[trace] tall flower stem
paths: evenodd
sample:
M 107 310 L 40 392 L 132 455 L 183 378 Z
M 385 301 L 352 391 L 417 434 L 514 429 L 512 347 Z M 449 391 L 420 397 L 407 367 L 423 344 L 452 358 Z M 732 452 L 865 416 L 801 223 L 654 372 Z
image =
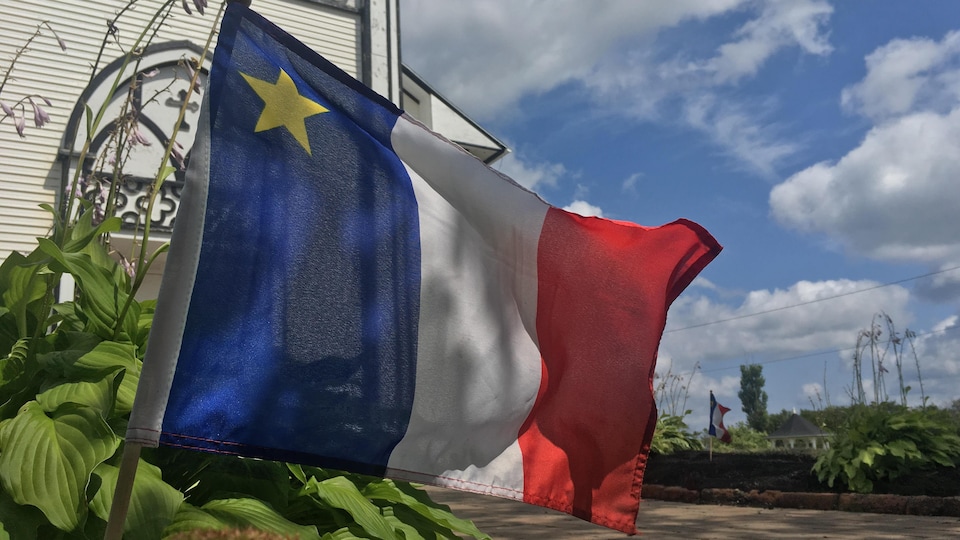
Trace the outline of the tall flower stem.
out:
M 122 327 L 122 322 L 150 267 L 160 253 L 166 249 L 167 245 L 161 247 L 146 262 L 146 252 L 149 240 L 153 210 L 157 196 L 164 181 L 175 170 L 169 163 L 176 141 L 176 137 L 185 116 L 190 99 L 198 83 L 199 78 L 205 59 L 209 55 L 218 26 L 227 2 L 223 2 L 215 16 L 205 44 L 197 64 L 194 68 L 187 92 L 179 111 L 178 117 L 172 128 L 170 138 L 166 145 L 165 150 L 152 186 L 145 216 L 141 247 L 137 254 L 137 262 L 135 266 L 135 279 L 125 303 L 118 316 L 114 336 L 118 335 Z

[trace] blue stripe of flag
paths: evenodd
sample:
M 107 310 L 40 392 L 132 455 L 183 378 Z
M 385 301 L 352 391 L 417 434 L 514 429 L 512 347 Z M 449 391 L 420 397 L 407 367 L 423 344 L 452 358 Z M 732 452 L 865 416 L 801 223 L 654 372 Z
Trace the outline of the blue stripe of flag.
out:
M 407 428 L 414 393 L 419 312 L 420 256 L 417 207 L 410 179 L 388 144 L 398 110 L 254 13 L 227 10 L 210 76 L 211 148 L 210 185 L 200 261 L 178 364 L 164 420 L 161 442 L 264 457 L 379 472 Z M 294 79 L 300 93 L 331 111 L 306 118 L 311 157 L 285 128 L 253 132 L 264 103 L 239 73 L 274 82 L 281 68 Z

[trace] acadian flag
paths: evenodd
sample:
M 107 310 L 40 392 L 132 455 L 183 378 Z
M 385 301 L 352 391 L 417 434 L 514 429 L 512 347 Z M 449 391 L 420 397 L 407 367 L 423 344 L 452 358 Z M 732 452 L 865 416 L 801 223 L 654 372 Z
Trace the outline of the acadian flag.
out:
M 625 532 L 634 532 L 642 478 L 656 416 L 651 387 L 655 360 L 668 306 L 722 248 L 702 227 L 684 219 L 656 228 L 570 214 L 551 206 L 423 126 L 251 10 L 233 2 L 225 12 L 143 371 L 127 436 L 129 441 L 312 464 L 508 497 L 552 508 Z
M 723 416 L 731 410 L 717 402 L 712 391 L 710 393 L 710 418 L 709 435 L 714 437 L 725 443 L 730 443 L 732 439 L 730 434 L 725 427 L 723 423 Z

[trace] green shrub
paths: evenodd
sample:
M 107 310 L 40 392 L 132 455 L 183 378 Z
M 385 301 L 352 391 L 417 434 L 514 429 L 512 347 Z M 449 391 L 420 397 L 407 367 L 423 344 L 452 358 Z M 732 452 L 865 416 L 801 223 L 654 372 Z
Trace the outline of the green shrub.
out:
M 889 403 L 878 405 L 853 407 L 847 424 L 833 438 L 830 449 L 821 454 L 813 468 L 819 480 L 832 487 L 838 482 L 849 490 L 862 493 L 871 493 L 876 481 L 896 479 L 914 471 L 940 466 L 954 467 L 960 459 L 960 438 L 951 419 L 943 412 L 927 409 L 910 409 Z
M 651 444 L 651 452 L 665 455 L 684 450 L 699 450 L 703 448 L 701 441 L 696 436 L 688 431 L 688 427 L 684 421 L 684 417 L 691 412 L 687 410 L 684 416 L 664 414 L 658 418 L 653 438 Z
M 713 448 L 714 452 L 723 453 L 752 453 L 769 451 L 771 447 L 770 443 L 766 438 L 766 433 L 761 431 L 757 431 L 744 422 L 740 422 L 727 428 L 731 438 L 731 443 L 714 443 Z

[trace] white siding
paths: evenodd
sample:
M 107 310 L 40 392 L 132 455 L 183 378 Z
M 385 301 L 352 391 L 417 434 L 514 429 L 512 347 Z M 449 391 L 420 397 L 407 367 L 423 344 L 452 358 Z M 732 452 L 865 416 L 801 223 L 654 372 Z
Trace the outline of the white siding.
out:
M 31 46 L 31 50 L 18 61 L 11 80 L 3 87 L 0 99 L 11 105 L 26 94 L 41 94 L 54 104 L 46 108 L 52 121 L 41 129 L 34 129 L 28 106 L 26 139 L 19 139 L 9 117 L 0 124 L 0 261 L 13 250 L 28 252 L 35 247 L 35 237 L 47 234 L 51 223 L 49 214 L 37 206 L 41 203 L 56 204 L 61 174 L 57 160 L 57 151 L 71 111 L 90 78 L 90 66 L 94 61 L 106 26 L 104 21 L 113 17 L 126 0 L 0 0 L 0 20 L 4 21 L 0 42 L 0 78 L 4 73 L 15 53 L 43 21 L 47 21 L 67 43 L 68 51 L 62 52 L 48 28 Z M 357 78 L 361 70 L 361 22 L 359 13 L 329 7 L 307 0 L 255 0 L 253 5 L 256 10 L 303 41 Z M 212 0 L 206 16 L 186 15 L 177 3 L 163 32 L 155 39 L 155 43 L 187 39 L 202 46 L 221 2 Z M 159 0 L 141 0 L 133 11 L 118 23 L 121 46 L 129 47 L 156 7 L 163 3 Z M 116 44 L 111 44 L 100 64 L 101 68 L 122 54 Z

